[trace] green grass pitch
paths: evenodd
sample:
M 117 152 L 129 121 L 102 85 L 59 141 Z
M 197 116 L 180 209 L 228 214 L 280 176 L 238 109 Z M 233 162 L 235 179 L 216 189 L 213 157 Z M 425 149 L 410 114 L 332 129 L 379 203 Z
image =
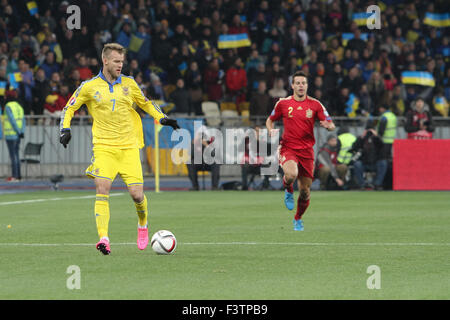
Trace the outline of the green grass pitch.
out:
M 166 229 L 176 234 L 178 245 L 175 254 L 167 256 L 156 255 L 150 247 L 140 252 L 135 245 L 137 218 L 131 199 L 126 191 L 110 198 L 111 218 L 110 224 L 111 256 L 102 256 L 94 247 L 98 239 L 93 211 L 94 191 L 61 191 L 57 192 L 37 192 L 0 195 L 0 299 L 179 299 L 183 300 L 250 299 L 450 299 L 450 217 L 448 192 L 312 192 L 311 204 L 304 217 L 305 232 L 294 232 L 292 226 L 293 213 L 284 208 L 282 192 L 178 192 L 146 193 L 149 200 L 151 235 L 157 230 Z M 68 290 L 66 281 L 73 275 L 66 270 L 74 264 L 80 271 L 80 289 Z M 368 279 L 376 275 L 381 288 L 368 289 Z M 380 267 L 377 275 L 367 271 L 373 265 Z

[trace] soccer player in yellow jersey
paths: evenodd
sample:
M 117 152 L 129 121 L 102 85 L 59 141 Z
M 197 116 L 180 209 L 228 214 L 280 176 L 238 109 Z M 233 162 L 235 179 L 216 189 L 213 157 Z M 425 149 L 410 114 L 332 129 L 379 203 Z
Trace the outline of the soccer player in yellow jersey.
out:
M 95 216 L 98 233 L 100 240 L 95 247 L 106 256 L 111 253 L 108 235 L 108 226 L 110 217 L 109 206 L 109 194 L 111 186 L 117 174 L 121 176 L 126 185 L 135 204 L 138 217 L 138 230 L 137 245 L 140 250 L 145 249 L 148 243 L 147 200 L 143 190 L 143 177 L 139 149 L 143 147 L 143 134 L 142 123 L 139 115 L 133 108 L 133 103 L 149 114 L 163 125 L 168 125 L 175 129 L 180 129 L 176 120 L 168 118 L 157 105 L 145 97 L 133 78 L 121 74 L 125 56 L 125 50 L 121 45 L 114 43 L 109 43 L 104 46 L 102 53 L 103 68 L 98 75 L 89 80 L 83 82 L 72 96 L 62 112 L 60 126 L 60 142 L 66 148 L 71 138 L 70 124 L 75 111 L 85 104 L 93 120 L 92 132 L 93 136 L 93 152 L 92 163 L 86 170 L 86 175 L 94 179 L 96 188 Z

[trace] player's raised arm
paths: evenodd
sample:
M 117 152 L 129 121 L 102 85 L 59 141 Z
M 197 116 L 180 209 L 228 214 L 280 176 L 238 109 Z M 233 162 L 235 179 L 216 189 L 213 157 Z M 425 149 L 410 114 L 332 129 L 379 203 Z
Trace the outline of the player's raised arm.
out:
M 60 143 L 66 148 L 68 143 L 71 139 L 71 133 L 70 124 L 75 112 L 88 100 L 85 90 L 83 90 L 84 82 L 83 82 L 71 97 L 64 108 L 61 114 L 60 125 Z
M 133 79 L 133 84 L 131 88 L 132 90 L 132 99 L 139 107 L 150 115 L 155 119 L 161 124 L 171 126 L 175 130 L 180 128 L 176 120 L 168 118 L 167 114 L 164 114 L 160 107 L 154 102 L 145 97 L 142 91 Z

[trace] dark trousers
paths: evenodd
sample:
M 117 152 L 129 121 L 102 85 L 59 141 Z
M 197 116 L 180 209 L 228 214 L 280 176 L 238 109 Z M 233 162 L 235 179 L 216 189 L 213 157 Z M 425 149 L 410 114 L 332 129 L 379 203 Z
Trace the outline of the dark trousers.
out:
M 17 179 L 21 179 L 20 164 L 19 150 L 20 144 L 20 139 L 16 139 L 14 140 L 6 140 L 7 145 L 11 161 L 12 171 L 12 177 L 16 178 Z
M 198 178 L 198 171 L 209 171 L 211 172 L 211 176 L 212 188 L 214 189 L 218 189 L 219 182 L 220 176 L 220 166 L 217 164 L 213 164 L 209 165 L 205 164 L 188 164 L 187 167 L 190 180 L 191 180 L 192 186 L 195 189 L 199 189 Z

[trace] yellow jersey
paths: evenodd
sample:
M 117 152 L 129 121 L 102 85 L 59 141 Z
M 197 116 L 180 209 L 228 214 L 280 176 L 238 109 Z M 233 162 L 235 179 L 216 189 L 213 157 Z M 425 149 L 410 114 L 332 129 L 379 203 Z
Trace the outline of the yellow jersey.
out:
M 94 146 L 102 146 L 119 148 L 123 149 L 130 148 L 142 148 L 144 145 L 142 122 L 139 115 L 133 107 L 133 103 L 149 114 L 159 122 L 162 118 L 166 117 L 158 105 L 146 98 L 137 84 L 133 77 L 126 76 L 121 74 L 113 83 L 108 83 L 101 70 L 98 75 L 89 80 L 83 82 L 70 98 L 61 115 L 60 129 L 70 129 L 70 124 L 74 114 L 83 104 L 86 104 L 89 114 L 93 117 L 92 133 Z

